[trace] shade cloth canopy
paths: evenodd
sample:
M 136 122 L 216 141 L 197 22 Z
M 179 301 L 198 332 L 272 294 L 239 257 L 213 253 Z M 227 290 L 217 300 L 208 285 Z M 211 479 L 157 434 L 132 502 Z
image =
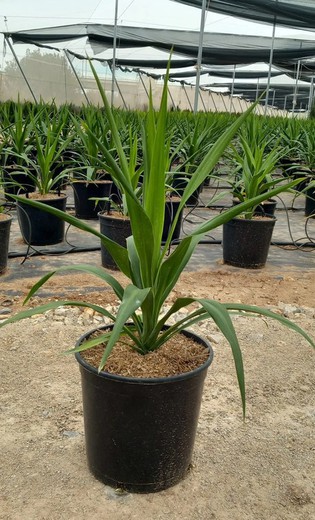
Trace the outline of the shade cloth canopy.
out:
M 271 38 L 258 36 L 246 36 L 234 34 L 205 33 L 203 40 L 202 64 L 209 65 L 221 65 L 250 64 L 258 62 L 268 62 L 270 54 Z M 115 27 L 111 25 L 93 24 L 75 24 L 63 26 L 4 33 L 5 37 L 11 37 L 14 43 L 32 44 L 60 50 L 52 45 L 67 42 L 81 38 L 85 38 L 96 55 L 113 47 Z M 169 54 L 172 48 L 176 59 L 180 56 L 197 59 L 199 42 L 199 32 L 136 27 L 117 26 L 117 49 L 129 48 L 127 49 L 150 47 L 164 51 Z M 274 43 L 273 57 L 275 62 L 280 61 L 308 59 L 315 56 L 315 41 L 301 39 L 277 38 Z M 150 66 L 151 60 L 147 60 L 147 65 Z
M 206 4 L 206 9 L 218 13 L 243 18 L 248 20 L 280 25 L 297 29 L 308 30 L 315 30 L 315 4 L 314 0 L 208 0 Z M 195 7 L 201 8 L 204 0 L 173 0 L 173 1 Z

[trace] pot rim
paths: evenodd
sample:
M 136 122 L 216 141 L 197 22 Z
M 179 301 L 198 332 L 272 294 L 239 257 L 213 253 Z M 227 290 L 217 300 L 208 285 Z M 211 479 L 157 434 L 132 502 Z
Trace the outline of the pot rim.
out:
M 249 219 L 238 217 L 240 216 L 234 217 L 227 222 L 222 225 L 228 224 L 228 223 L 233 221 L 242 222 L 255 222 L 260 224 L 261 223 L 268 221 L 275 221 L 277 220 L 276 216 L 268 214 L 265 214 L 261 215 L 254 215 L 253 218 Z
M 57 191 L 53 191 L 46 194 L 47 195 L 57 195 L 57 197 L 50 197 L 52 198 L 39 196 L 40 197 L 27 197 L 26 194 L 21 194 L 20 197 L 26 199 L 30 198 L 32 200 L 41 202 L 45 203 L 46 202 L 54 201 L 68 198 L 68 194 L 64 192 L 60 192 L 60 194 L 59 195 Z M 35 192 L 31 192 L 27 195 L 37 194 L 41 195 L 36 191 Z M 21 201 L 17 201 L 17 204 L 21 203 Z
M 13 216 L 12 215 L 8 213 L 3 212 L 1 213 L 0 214 L 0 223 L 2 222 L 6 222 L 12 220 L 13 218 Z M 5 218 L 2 217 L 7 217 Z
M 194 377 L 202 371 L 209 367 L 213 360 L 214 354 L 211 344 L 207 339 L 190 330 L 184 329 L 178 333 L 183 334 L 201 344 L 208 350 L 208 358 L 203 364 L 191 371 L 171 376 L 149 378 L 133 377 L 129 377 L 107 372 L 103 370 L 99 372 L 98 369 L 89 364 L 81 357 L 80 352 L 75 352 L 75 357 L 78 363 L 85 369 L 90 372 L 91 372 L 100 377 L 109 379 L 118 382 L 124 382 L 128 384 L 167 384 Z M 98 327 L 86 333 L 79 338 L 75 346 L 79 346 L 82 342 L 85 339 L 95 332 L 104 329 L 113 328 L 113 324 Z

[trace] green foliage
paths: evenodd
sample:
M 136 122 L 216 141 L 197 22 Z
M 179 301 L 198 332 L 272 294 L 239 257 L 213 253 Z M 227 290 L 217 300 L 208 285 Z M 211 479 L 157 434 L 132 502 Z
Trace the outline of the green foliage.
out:
M 296 146 L 297 150 L 297 155 L 300 162 L 302 168 L 309 170 L 309 175 L 311 172 L 315 173 L 315 125 L 314 121 L 306 121 L 301 130 L 298 142 Z
M 239 139 L 236 145 L 231 145 L 231 151 L 229 155 L 231 162 L 231 173 L 228 180 L 232 187 L 232 194 L 241 202 L 250 200 L 276 186 L 281 184 L 282 192 L 291 188 L 301 180 L 297 180 L 293 182 L 283 181 L 283 177 L 273 175 L 277 166 L 285 151 L 275 139 L 273 135 L 268 136 L 266 128 L 262 127 L 261 120 L 253 117 L 248 119 L 242 128 L 239 135 Z M 244 217 L 248 219 L 252 219 L 257 205 L 254 205 L 244 212 Z

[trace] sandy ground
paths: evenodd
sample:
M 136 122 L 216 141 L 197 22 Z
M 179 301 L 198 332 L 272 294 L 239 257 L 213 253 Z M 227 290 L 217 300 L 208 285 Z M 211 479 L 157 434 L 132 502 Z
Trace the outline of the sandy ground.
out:
M 57 313 L 26 320 L 0 330 L 1 390 L 1 431 L 0 520 L 92 520 L 96 519 L 137 520 L 313 520 L 315 516 L 315 372 L 315 353 L 303 339 L 272 321 L 255 318 L 236 317 L 235 324 L 243 350 L 247 380 L 247 419 L 242 421 L 241 406 L 229 347 L 213 324 L 203 323 L 199 330 L 211 340 L 216 356 L 207 376 L 193 460 L 193 468 L 185 480 L 171 489 L 152 495 L 123 494 L 100 483 L 90 475 L 86 465 L 79 371 L 74 358 L 62 356 L 62 352 L 73 345 L 80 334 L 94 327 L 98 317 L 62 309 Z M 269 272 L 242 271 L 218 266 L 214 270 L 184 273 L 175 294 L 215 297 L 223 301 L 240 301 L 267 306 L 291 318 L 315 337 L 315 271 Z M 92 285 L 88 276 L 75 275 L 55 278 L 36 301 L 64 295 L 69 287 L 69 295 L 115 305 L 112 294 Z M 32 279 L 23 286 L 14 287 L 14 281 L 6 282 L 5 276 L 1 283 L 0 319 L 18 309 Z

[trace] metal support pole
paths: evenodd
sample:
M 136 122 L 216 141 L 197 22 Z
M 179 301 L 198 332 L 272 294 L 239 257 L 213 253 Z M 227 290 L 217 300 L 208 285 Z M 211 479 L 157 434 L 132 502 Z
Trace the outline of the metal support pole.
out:
M 259 96 L 259 80 L 260 78 L 257 79 L 256 94 L 255 99 L 257 102 L 257 100 Z
M 110 61 L 107 62 L 107 63 L 110 70 L 112 74 L 112 80 L 114 77 L 114 81 L 121 98 L 123 102 L 125 109 L 128 110 L 128 108 L 126 104 L 120 88 L 117 80 L 113 71 L 112 66 Z M 113 106 L 112 104 L 111 106 Z
M 86 100 L 88 105 L 90 105 L 90 102 L 88 98 L 82 83 L 81 82 L 79 77 L 74 67 L 70 58 L 67 50 L 65 49 L 64 48 L 64 52 L 70 66 L 76 78 L 81 89 Z
M 244 110 L 242 105 L 241 104 L 240 98 L 238 96 L 237 98 L 239 103 L 240 109 L 240 113 L 243 113 Z
M 218 112 L 217 107 L 217 106 L 213 97 L 213 95 L 211 91 L 210 92 L 209 90 L 210 94 L 215 110 L 215 112 Z
M 118 9 L 118 0 L 116 0 L 115 3 L 114 27 L 113 40 L 113 51 L 112 68 L 112 72 L 111 93 L 111 105 L 112 107 L 114 102 L 115 86 L 115 78 L 116 58 L 117 38 L 117 29 Z
M 207 111 L 202 95 L 202 91 L 199 92 L 201 101 L 205 111 L 206 113 Z
M 138 73 L 139 77 L 139 78 L 146 93 L 149 100 L 149 94 L 147 89 L 143 81 L 142 77 L 140 73 Z
M 296 80 L 294 90 L 292 106 L 292 114 L 293 116 L 294 112 L 297 101 L 298 84 L 300 71 L 301 61 L 302 60 L 298 60 L 297 71 L 296 76 Z
M 225 108 L 225 112 L 229 112 L 228 111 L 227 107 L 225 103 L 224 96 L 222 93 L 220 93 L 224 108 Z
M 8 44 L 11 51 L 13 55 L 19 69 L 30 91 L 36 105 L 38 103 L 34 93 L 21 66 L 17 56 L 11 43 L 9 39 L 5 34 L 4 36 L 5 42 Z
M 128 110 L 128 107 L 127 106 L 121 90 L 118 83 L 116 76 L 115 78 L 115 83 L 118 91 L 123 102 L 123 104 L 126 110 Z
M 314 93 L 314 76 L 312 76 L 311 79 L 310 87 L 309 91 L 308 108 L 308 117 L 310 117 L 311 110 L 312 108 Z
M 234 92 L 235 79 L 236 71 L 236 65 L 234 65 L 233 73 L 232 84 L 231 92 L 230 97 L 231 95 L 230 100 L 230 113 L 231 115 L 232 105 L 232 100 Z
M 168 88 L 168 93 L 170 97 L 172 104 L 173 108 L 176 109 L 176 107 L 171 91 L 169 87 Z
M 184 90 L 187 100 L 191 110 L 193 111 L 193 108 L 191 103 L 189 97 L 185 88 L 185 86 L 183 83 L 182 86 Z
M 267 114 L 267 110 L 269 98 L 269 93 L 271 77 L 271 72 L 273 60 L 274 45 L 275 41 L 276 21 L 276 17 L 275 15 L 274 19 L 272 35 L 271 46 L 269 60 L 268 76 L 267 81 L 267 85 L 265 101 L 265 108 L 264 112 L 265 116 Z
M 206 6 L 207 0 L 203 0 L 202 2 L 202 6 L 200 26 L 199 42 L 197 59 L 197 63 L 196 68 L 197 66 L 196 83 L 195 87 L 194 108 L 194 112 L 195 114 L 198 110 L 199 89 L 200 81 L 200 76 L 202 59 L 203 39 L 204 35 L 205 19 Z M 208 3 L 210 3 L 210 0 L 209 1 Z

